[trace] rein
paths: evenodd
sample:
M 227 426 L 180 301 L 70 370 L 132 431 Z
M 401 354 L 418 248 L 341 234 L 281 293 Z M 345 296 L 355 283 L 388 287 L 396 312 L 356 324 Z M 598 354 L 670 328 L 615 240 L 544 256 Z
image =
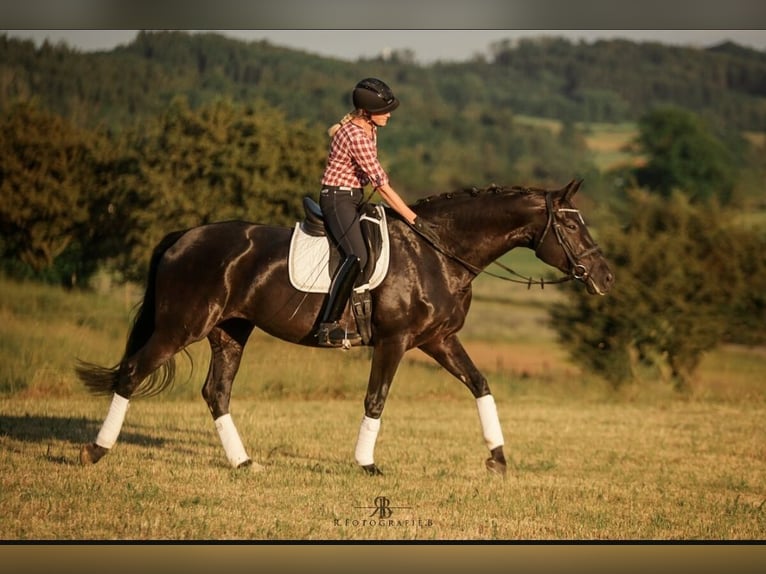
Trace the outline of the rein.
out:
M 476 275 L 483 273 L 492 277 L 506 281 L 521 284 L 526 284 L 528 289 L 533 285 L 539 285 L 543 290 L 546 284 L 558 284 L 570 281 L 575 279 L 585 281 L 589 275 L 587 268 L 576 260 L 599 250 L 597 245 L 575 256 L 572 249 L 561 230 L 561 225 L 555 220 L 553 207 L 550 193 L 545 193 L 547 220 L 546 225 L 540 237 L 535 243 L 535 255 L 552 228 L 556 238 L 571 265 L 570 273 L 564 277 L 546 282 L 544 278 L 537 279 L 520 274 L 509 267 L 497 261 L 490 263 L 495 265 L 516 278 L 498 274 L 476 266 L 459 256 L 447 251 L 444 247 L 435 243 L 413 227 L 413 229 L 439 252 L 445 256 L 457 262 Z M 582 221 L 579 210 L 570 208 L 559 208 L 557 211 L 577 213 Z

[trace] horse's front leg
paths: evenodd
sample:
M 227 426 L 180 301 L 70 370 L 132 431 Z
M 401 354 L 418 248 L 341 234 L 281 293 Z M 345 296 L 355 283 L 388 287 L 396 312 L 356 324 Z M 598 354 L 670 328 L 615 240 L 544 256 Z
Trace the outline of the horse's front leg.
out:
M 491 455 L 486 461 L 486 466 L 489 471 L 505 476 L 507 468 L 506 461 L 503 450 L 504 440 L 495 402 L 486 379 L 475 366 L 455 334 L 443 340 L 430 342 L 420 346 L 423 351 L 433 358 L 443 367 L 467 386 L 476 400 L 477 408 L 484 439 Z
M 376 343 L 374 347 L 370 375 L 364 403 L 365 413 L 361 423 L 355 451 L 355 460 L 369 475 L 378 475 L 382 474 L 374 461 L 374 450 L 381 422 L 381 417 L 391 384 L 399 364 L 406 350 L 403 342 L 399 340 L 387 340 Z

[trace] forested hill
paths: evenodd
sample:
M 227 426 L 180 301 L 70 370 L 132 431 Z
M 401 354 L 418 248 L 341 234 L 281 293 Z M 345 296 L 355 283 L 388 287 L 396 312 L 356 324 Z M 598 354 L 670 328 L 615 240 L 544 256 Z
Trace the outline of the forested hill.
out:
M 766 131 L 766 54 L 729 43 L 701 50 L 618 40 L 579 44 L 555 37 L 489 44 L 490 55 L 459 63 L 417 64 L 407 50 L 384 58 L 346 62 L 279 47 L 265 42 L 244 42 L 209 33 L 143 32 L 130 44 L 107 52 L 83 53 L 62 44 L 37 47 L 31 42 L 0 36 L 0 112 L 19 99 L 35 98 L 38 104 L 83 126 L 107 125 L 113 129 L 159 113 L 175 96 L 184 95 L 193 107 L 223 96 L 235 102 L 263 100 L 283 110 L 290 119 L 300 118 L 326 126 L 347 110 L 349 89 L 361 76 L 376 75 L 385 78 L 395 89 L 409 118 L 417 117 L 419 129 L 431 129 L 452 121 L 457 113 L 469 123 L 501 123 L 516 114 L 547 117 L 569 122 L 632 122 L 654 106 L 671 103 L 695 111 L 720 127 Z

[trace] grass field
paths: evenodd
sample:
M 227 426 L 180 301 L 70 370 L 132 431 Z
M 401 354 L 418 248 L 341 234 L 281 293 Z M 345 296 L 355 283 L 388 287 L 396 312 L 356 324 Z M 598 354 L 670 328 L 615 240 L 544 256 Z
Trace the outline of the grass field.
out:
M 368 478 L 354 465 L 353 453 L 369 366 L 367 349 L 346 352 L 304 349 L 254 333 L 234 390 L 232 413 L 251 456 L 266 467 L 264 473 L 230 469 L 199 389 L 208 365 L 205 344 L 192 346 L 193 373 L 181 356 L 178 384 L 164 396 L 133 402 L 117 446 L 102 462 L 89 468 L 78 465 L 79 446 L 94 439 L 108 407 L 108 399 L 89 397 L 72 376 L 74 357 L 112 365 L 120 356 L 136 292 L 122 290 L 85 294 L 0 280 L 0 540 L 274 540 L 278 541 L 475 540 L 763 540 L 766 536 L 766 399 L 762 377 L 766 359 L 763 350 L 725 347 L 707 355 L 691 395 L 679 396 L 660 381 L 616 392 L 569 361 L 545 320 L 545 306 L 562 294 L 549 287 L 542 291 L 483 277 L 476 283 L 476 301 L 465 330 L 466 346 L 489 379 L 498 403 L 510 466 L 506 481 L 486 473 L 476 406 L 465 388 L 419 353 L 410 353 L 398 371 L 384 415 L 375 457 L 385 476 Z M 541 271 L 534 258 L 523 255 L 511 264 L 525 274 Z M 393 513 L 383 518 L 375 513 L 375 499 L 388 498 Z
M 629 152 L 630 146 L 638 134 L 636 124 L 625 123 L 627 124 L 590 124 L 582 127 L 585 131 L 585 137 L 589 150 L 593 153 L 597 168 L 602 171 L 625 165 L 634 165 L 642 160 Z
M 628 148 L 638 133 L 636 123 L 589 123 L 576 125 L 583 132 L 588 149 L 593 154 L 594 162 L 597 168 L 602 171 L 628 164 L 633 164 L 640 160 L 629 152 Z M 553 134 L 558 135 L 562 128 L 562 123 L 557 120 L 520 115 L 515 117 L 515 121 L 521 124 L 549 130 Z M 752 132 L 749 136 L 750 141 L 757 142 L 760 134 Z

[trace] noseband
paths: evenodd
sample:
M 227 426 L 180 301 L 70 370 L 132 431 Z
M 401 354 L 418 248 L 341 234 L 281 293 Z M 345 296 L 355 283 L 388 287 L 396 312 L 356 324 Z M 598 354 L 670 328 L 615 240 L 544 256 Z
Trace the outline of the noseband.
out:
M 583 281 L 586 281 L 590 274 L 589 269 L 579 261 L 593 253 L 599 252 L 600 248 L 595 244 L 590 248 L 576 254 L 562 230 L 561 225 L 556 218 L 554 214 L 562 212 L 571 213 L 576 213 L 579 218 L 581 223 L 586 225 L 579 210 L 572 208 L 561 208 L 554 210 L 550 193 L 545 193 L 546 202 L 547 222 L 540 238 L 536 241 L 535 254 L 537 255 L 542 244 L 550 230 L 553 229 L 557 242 L 562 249 L 570 265 L 569 277 Z

